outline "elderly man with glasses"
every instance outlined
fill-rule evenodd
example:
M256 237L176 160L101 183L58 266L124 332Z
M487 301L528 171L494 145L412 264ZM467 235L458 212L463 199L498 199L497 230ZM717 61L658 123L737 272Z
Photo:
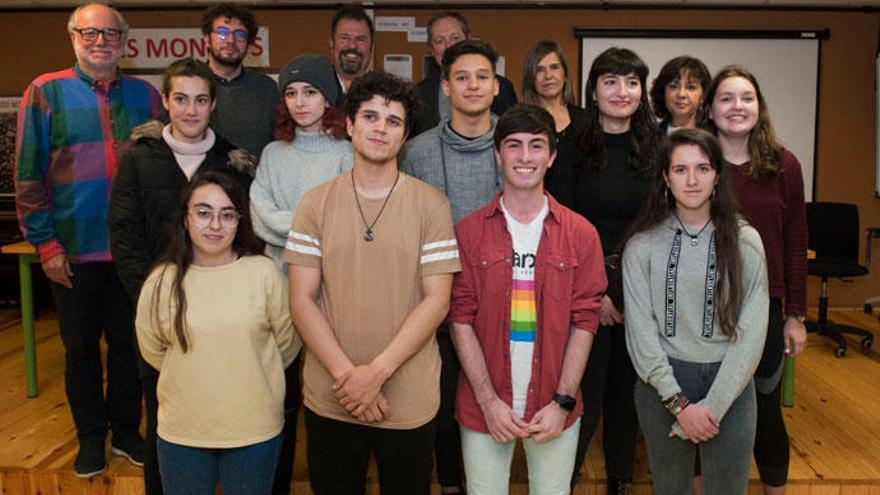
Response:
M26 239L37 247L44 272L51 280L65 352L65 388L79 440L79 449L74 466L76 475L87 479L106 470L105 439L108 431L112 432L111 453L127 457L133 464L142 465L144 443L139 434L141 388L136 365L132 305L123 289L111 259L107 221L107 206L111 183L133 127L158 116L161 107L159 95L147 82L121 74L117 66L124 49L128 25L118 11L101 4L87 4L75 10L69 19L68 32L78 62L71 68L38 76L26 89L20 108L17 133L15 184L19 222ZM99 341L103 335L107 343L107 385L105 394Z
M258 159L264 146L272 140L276 107L279 100L279 93L276 83L265 74L244 69L243 62L252 45L256 43L258 26L252 13L245 7L229 3L222 3L203 11L201 28L208 53L208 65L216 77L217 92L216 97L217 104L211 118L211 128L235 146L245 149Z

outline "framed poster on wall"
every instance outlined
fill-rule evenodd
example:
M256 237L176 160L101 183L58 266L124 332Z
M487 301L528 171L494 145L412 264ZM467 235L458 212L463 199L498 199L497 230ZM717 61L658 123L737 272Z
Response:
M15 149L16 130L18 111L21 100L21 96L13 97L0 97L0 199L5 200L12 200L14 196L13 171L14 171Z

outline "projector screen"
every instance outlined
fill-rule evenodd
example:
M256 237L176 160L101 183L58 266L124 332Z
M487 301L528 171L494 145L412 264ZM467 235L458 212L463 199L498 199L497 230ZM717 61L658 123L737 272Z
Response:
M814 179L819 73L820 39L828 37L828 31L738 31L640 30L636 31L575 29L575 36L580 38L580 91L583 98L590 67L594 59L607 48L614 47L629 48L638 54L650 68L647 91L665 62L680 55L689 55L701 59L713 74L726 65L737 64L746 66L757 78L767 103L772 123L779 139L800 160L805 184L805 200L811 202L815 190Z

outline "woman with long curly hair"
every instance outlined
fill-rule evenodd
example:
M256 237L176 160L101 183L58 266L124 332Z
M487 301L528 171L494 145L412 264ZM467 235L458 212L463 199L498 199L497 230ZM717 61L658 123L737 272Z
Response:
M718 136L727 166L725 175L746 218L759 231L767 256L770 306L767 338L760 364L755 373L758 411L757 434L754 451L760 477L767 495L784 494L789 468L789 440L781 410L781 379L784 355L797 356L804 350L807 340L804 318L806 314L806 271L807 235L803 177L800 164L794 155L778 140L770 121L768 106L756 77L743 66L728 66L719 71L708 88L701 113L703 127Z

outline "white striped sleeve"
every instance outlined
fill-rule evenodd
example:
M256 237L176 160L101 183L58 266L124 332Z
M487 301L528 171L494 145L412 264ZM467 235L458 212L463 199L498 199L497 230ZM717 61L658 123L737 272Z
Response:
M322 256L320 248L320 241L309 235L290 229L288 238L285 249L298 253L320 257Z
M457 246L457 240L453 239L442 240L423 244L421 250L421 259L420 261L422 265L435 262L453 259L457 259L459 256Z

